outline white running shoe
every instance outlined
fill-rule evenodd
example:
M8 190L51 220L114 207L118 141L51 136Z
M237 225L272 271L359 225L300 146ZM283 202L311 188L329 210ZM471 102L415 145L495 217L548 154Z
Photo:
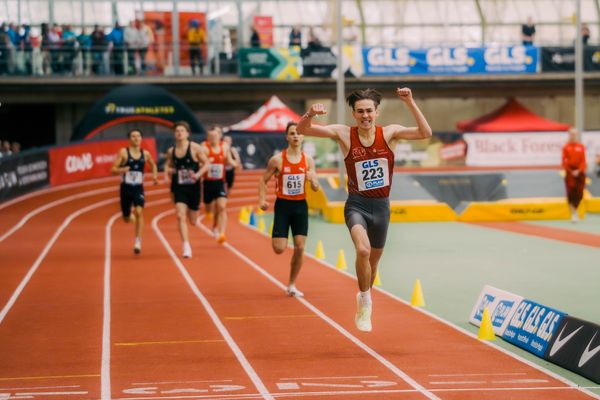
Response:
M571 221L573 223L577 223L579 221L579 217L577 213L578 212L574 212L573 214L572 212Z
M141 238L137 237L135 241L134 248L133 250L135 254L140 254L141 250Z
M295 286L291 285L292 286L288 286L287 291L287 295L291 297L303 297L304 295L304 293L297 289Z
M192 256L192 251L189 242L184 242L183 245L183 258L191 258Z
M371 304L362 304L360 297L360 292L357 296L357 312L355 318L355 322L356 326L360 331L369 332L372 330L371 318L372 306Z

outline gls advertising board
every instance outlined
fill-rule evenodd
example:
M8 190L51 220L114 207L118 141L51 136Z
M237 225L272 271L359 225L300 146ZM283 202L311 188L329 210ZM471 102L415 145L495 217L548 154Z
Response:
M485 285L481 292L477 301L474 306L469 318L469 322L480 327L484 308L488 308L491 316L492 324L495 334L501 336L508 325L515 311L523 299L522 297L488 285Z
M13 198L48 185L49 181L49 173L48 152L45 150L28 152L0 159L0 202L8 199Z
M524 299L517 308L503 334L504 339L540 357L544 357L546 351L553 336L557 330L562 319L566 314L557 310L527 299Z
M451 47L437 47L426 49L392 48L386 47L369 47L363 48L363 58L365 74L375 76L414 74L440 74L444 75L463 74L520 73L536 73L538 61L538 48L531 46L496 46L481 48Z

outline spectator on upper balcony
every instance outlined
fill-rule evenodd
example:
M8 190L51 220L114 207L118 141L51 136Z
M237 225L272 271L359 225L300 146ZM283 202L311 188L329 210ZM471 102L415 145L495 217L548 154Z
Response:
M91 35L91 45L92 67L92 73L98 75L105 73L104 66L104 55L107 49L107 44L108 44L106 36L103 30L98 25L94 25L94 29Z
M117 20L114 27L111 31L106 38L110 45L111 46L110 63L111 72L117 75L124 75L124 52L125 46L124 31L122 27Z
M144 73L145 69L145 58L149 44L149 38L146 29L142 26L142 22L137 19L131 22L130 26L126 28L124 36L127 49L128 61L128 73L131 74ZM139 59L140 69L137 68L136 59L136 54Z
M7 27L5 23L1 23L0 26L0 75L8 74L9 57L10 39L7 33Z
M250 43L251 47L256 48L260 48L261 46L261 42L259 34L255 26L252 26L251 30L252 30L251 38L250 39Z
M200 75L204 75L204 68L203 47L206 43L206 33L201 23L198 20L194 19L190 21L187 36L189 47L190 64L193 75L196 75L196 67Z
M62 40L61 33L62 33L59 27L54 25L50 25L47 34L47 48L49 52L50 73L58 73L62 72L61 67L61 56L60 51Z
M309 27L309 31L308 48L313 49L317 49L322 47L322 43L318 36L316 34L313 27Z
M527 22L527 23L522 25L521 34L522 32L522 44L525 46L532 46L535 38L536 31L535 26L533 23L532 17L528 17Z
M74 60L78 46L77 37L72 29L71 25L64 25L62 31L62 44L61 42L62 63L61 72L64 74L72 74L74 71Z
M590 36L590 31L589 27L587 23L582 23L581 28L581 33L582 41L584 46L588 45L588 43Z
M23 24L19 33L19 49L23 52L24 66L24 73L30 76L33 72L33 44L31 34L31 28L28 24Z
M293 46L301 47L302 45L302 33L299 26L294 26L291 31L289 37L289 47L295 47Z

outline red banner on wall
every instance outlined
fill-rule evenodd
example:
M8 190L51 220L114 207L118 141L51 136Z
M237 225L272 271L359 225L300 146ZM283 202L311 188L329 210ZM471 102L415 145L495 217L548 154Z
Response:
M273 47L273 21L271 16L263 16L256 15L254 18L254 26L258 33L260 40L261 47L268 48Z
M101 141L91 142L51 149L49 152L50 172L50 182L53 186L95 178L104 177L111 175L111 168L115 160L120 149L128 146L128 140L113 140L109 141ZM157 152L154 138L145 138L142 143L142 148L150 152L151 156L156 160Z

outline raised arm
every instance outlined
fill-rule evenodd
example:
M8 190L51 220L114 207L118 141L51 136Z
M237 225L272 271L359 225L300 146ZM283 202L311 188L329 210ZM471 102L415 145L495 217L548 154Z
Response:
M260 179L258 188L259 200L259 207L263 210L267 210L269 205L266 199L267 188L267 184L273 175L277 173L280 167L281 159L281 155L277 155L272 157L269 161L266 169L263 175Z
M312 105L310 109L302 116L297 125L297 131L301 134L308 136L331 138L338 141L340 137L339 134L340 128L344 125L330 125L324 126L312 124L312 118L318 115L325 115L327 112L323 104L318 103Z
M314 192L318 191L320 187L317 174L316 173L315 164L314 159L310 156L306 155L307 160L308 168L306 175L307 178L310 182L311 188Z
M118 175L126 172L130 170L129 166L122 167L123 162L126 160L126 152L125 148L121 148L115 160L111 169L111 173L114 175Z
M158 183L158 171L157 166L149 151L144 151L144 155L145 159L149 164L152 170L153 178L153 182L156 186Z
M413 140L426 139L432 137L432 131L426 119L416 104L413 98L411 89L407 88L398 88L396 92L400 100L404 102L416 121L417 125L416 127L406 127L399 125L390 125L385 127L385 132L386 140L391 144L395 144L396 141L404 139L405 140Z

